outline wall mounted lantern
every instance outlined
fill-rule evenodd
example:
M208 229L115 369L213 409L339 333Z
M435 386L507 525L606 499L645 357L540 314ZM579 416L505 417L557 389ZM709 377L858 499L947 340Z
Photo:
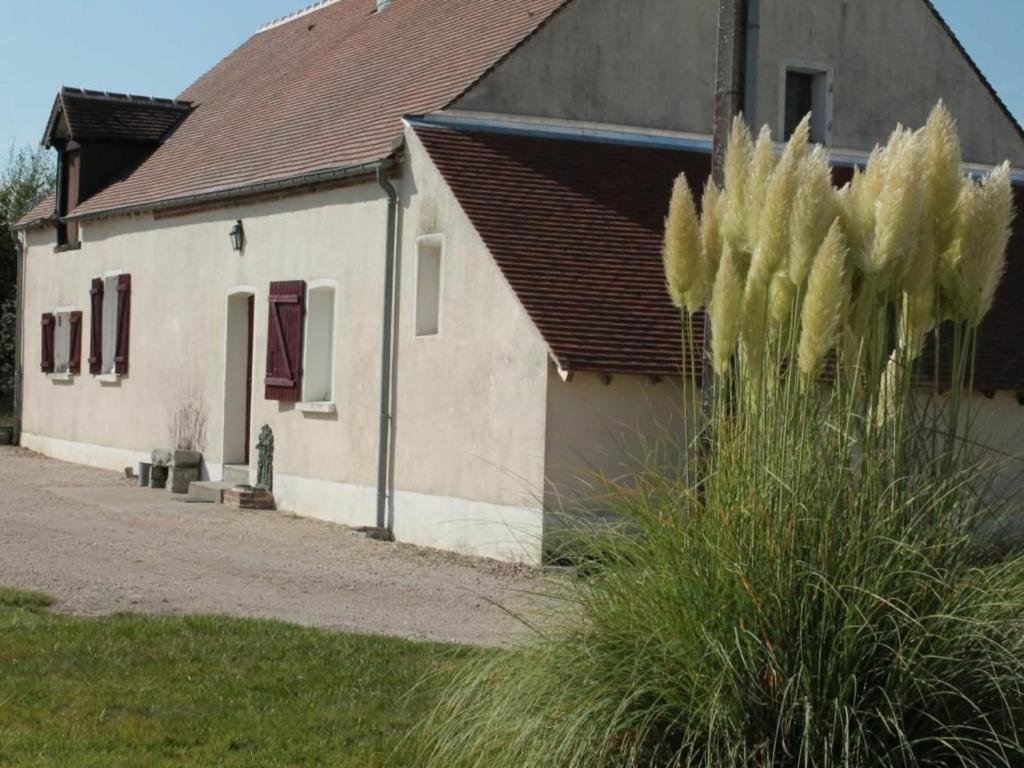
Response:
M244 250L245 242L245 234L243 224L241 220L238 220L230 233L233 251L240 253Z

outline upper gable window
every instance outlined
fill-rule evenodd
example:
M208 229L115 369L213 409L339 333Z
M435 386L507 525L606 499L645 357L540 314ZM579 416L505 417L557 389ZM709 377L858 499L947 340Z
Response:
M785 67L784 71L782 101L782 139L788 141L805 115L811 113L811 141L826 145L830 143L831 103L831 75L826 68L790 65Z

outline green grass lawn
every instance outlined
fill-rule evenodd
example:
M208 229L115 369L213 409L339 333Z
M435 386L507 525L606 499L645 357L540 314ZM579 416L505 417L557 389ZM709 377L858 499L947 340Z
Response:
M409 730L434 703L438 691L469 649L325 632L272 622L209 618L161 618L127 615L92 621L51 614L47 597L0 589L0 765L97 767L132 766L412 766Z

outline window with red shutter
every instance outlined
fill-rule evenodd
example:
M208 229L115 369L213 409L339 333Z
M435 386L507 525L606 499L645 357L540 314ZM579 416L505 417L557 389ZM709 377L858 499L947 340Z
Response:
M131 284L131 275L123 274L118 277L117 292L117 323L116 328L117 332L114 359L114 373L121 375L127 375L129 367Z
M42 335L41 339L42 343L41 348L41 371L44 373L53 373L55 364L54 360L55 317L52 313L43 313L41 320L41 331Z
M302 363L306 285L304 281L271 282L269 294L265 399L286 402L297 402L301 399Z
M69 362L69 373L74 374L80 374L81 370L81 357L83 313L79 311L70 312L70 339Z
M103 320L104 282L103 278L97 278L92 280L90 293L91 297L91 318L90 339L89 374L98 375L102 373L103 359Z

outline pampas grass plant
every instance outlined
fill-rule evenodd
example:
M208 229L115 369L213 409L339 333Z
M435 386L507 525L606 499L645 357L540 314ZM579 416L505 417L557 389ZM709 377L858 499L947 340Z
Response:
M555 591L543 630L526 648L481 657L458 674L424 731L422 763L429 768L643 768L656 766L716 768L912 768L1024 766L1024 557L992 553L979 532L1001 509L988 492L984 456L971 434L968 397L976 327L988 310L1002 273L1012 210L1007 166L978 181L962 175L953 119L940 103L922 131L897 130L844 189L834 189L825 154L799 135L777 160L764 131L756 146L742 121L734 125L723 190L707 185L702 221L695 220L689 186L677 185L669 221L667 277L673 298L683 307L699 262L715 333L709 354L719 385L710 424L693 423L687 436L701 479L653 467L627 484L608 483L615 524L578 528L571 547L580 576ZM924 355L929 333L952 339L949 365ZM920 387L921 382L942 383L944 396Z

